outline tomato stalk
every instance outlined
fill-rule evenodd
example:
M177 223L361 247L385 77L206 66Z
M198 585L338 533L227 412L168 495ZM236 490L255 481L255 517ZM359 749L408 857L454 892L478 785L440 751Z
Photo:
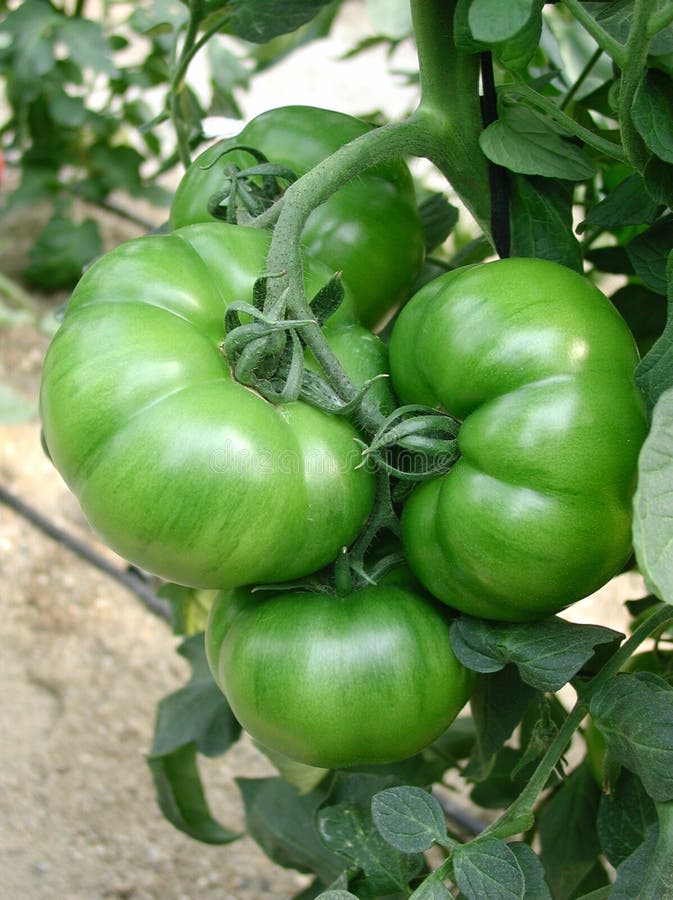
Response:
M345 145L289 186L285 194L267 259L267 271L284 273L269 283L264 312L280 310L279 298L284 294L287 313L294 319L313 318L303 285L303 268L300 245L301 233L312 211L352 178L379 162L401 156L422 155L429 136L425 129L412 118L387 125L367 133ZM318 322L301 328L302 336L337 393L347 402L355 395L356 390L324 338ZM377 428L381 418L374 414L373 423ZM372 415L365 402L365 418Z
M650 39L648 28L652 3L647 0L635 0L632 21L625 47L625 56L622 67L619 96L619 116L623 146L629 161L635 169L642 171L649 157L649 153L643 139L634 126L631 113L636 92L641 80L645 67Z
M575 704L539 763L529 782L517 799L500 818L490 825L479 837L493 836L502 839L515 835L532 827L534 819L533 810L536 800L545 787L551 774L555 769L574 733L587 713L590 699L608 679L617 674L639 645L662 626L673 620L673 608L668 604L662 603L657 610L635 629L632 634L612 656L590 682L583 688Z
M430 135L425 151L419 155L426 156L441 171L486 233L490 230L490 199L483 186L488 183L488 163L479 146L479 136L483 127L479 91L479 55L461 52L454 46L453 23L457 0L411 0L411 11L419 62L421 100L415 115Z
M625 46L610 35L582 4L579 0L563 0L563 3L572 15L585 29L593 38L599 46L620 68L624 66L627 54Z
M480 150L478 140L482 125L478 91L479 61L477 56L458 52L454 46L452 23L456 3L443 0L412 0L412 11L421 77L421 98L417 111L404 120L372 130L345 145L289 186L280 204L262 217L256 224L266 226L278 216L267 261L267 270L285 274L270 285L265 312L279 308L278 299L285 293L287 314L294 319L306 318L310 313L303 286L300 242L302 231L312 211L348 182L377 163L397 157L425 157L434 163L452 185L485 231L489 233L490 199L482 187L487 180L487 162ZM355 389L325 341L318 323L302 327L301 334L335 390L346 402L354 396ZM363 416L366 424L375 429L380 423L380 416L372 417L365 401Z
M177 149L180 160L186 170L191 161L191 153L189 136L185 126L184 117L180 108L181 95L189 66L196 55L206 44L211 37L223 28L228 18L228 14L219 18L199 37L200 26L204 16L205 9L203 0L191 0L190 7L190 14L186 34L176 63L172 75L169 96L169 108L177 139Z

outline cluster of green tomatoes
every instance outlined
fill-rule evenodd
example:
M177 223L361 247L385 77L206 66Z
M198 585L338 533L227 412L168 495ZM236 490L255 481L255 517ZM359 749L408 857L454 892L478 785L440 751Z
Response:
M375 501L377 477L361 460L358 423L303 402L273 403L235 379L222 349L224 312L233 301L250 301L256 280L263 274L271 236L264 229L218 220L214 205L226 166L254 164L249 147L300 176L370 126L342 114L298 106L269 111L250 122L236 139L206 150L188 169L175 195L168 233L132 240L102 257L81 278L45 360L41 398L43 429L50 455L95 530L113 549L139 567L186 586L220 588L205 635L212 672L245 729L264 746L306 764L330 768L395 761L415 754L443 733L468 700L472 678L452 653L450 626L455 612L502 621L525 621L550 615L600 587L623 566L631 550L631 508L637 457L646 429L645 409L632 379L638 355L632 337L610 302L583 276L548 261L514 258L451 271L427 283L405 304L423 264L424 245L412 178L402 160L381 163L346 185L312 213L303 233L306 296L314 296L337 269L343 273L346 298L324 327L325 339L356 386L388 371L390 386L375 385L382 414L403 403L444 411L460 422L458 459L449 472L420 482L400 505L400 543L406 562L372 583L305 590L300 581L326 569L363 532ZM386 344L372 331L404 303Z

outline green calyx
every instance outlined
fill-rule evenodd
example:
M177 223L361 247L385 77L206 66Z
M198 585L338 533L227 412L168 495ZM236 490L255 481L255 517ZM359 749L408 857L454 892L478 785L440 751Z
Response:
M448 414L420 405L409 405L400 407L387 417L374 436L368 447L363 450L363 464L369 462L400 479L407 481L423 481L448 472L459 458L457 439L460 423Z
M221 188L208 199L207 211L213 218L233 224L250 224L271 207L281 198L287 186L296 180L297 175L288 167L270 162L262 152L249 145L237 145L224 147L221 153L214 156L203 168L207 169L213 167L223 157L235 151L244 151L256 160L257 164L241 169L235 162L225 166L221 174Z

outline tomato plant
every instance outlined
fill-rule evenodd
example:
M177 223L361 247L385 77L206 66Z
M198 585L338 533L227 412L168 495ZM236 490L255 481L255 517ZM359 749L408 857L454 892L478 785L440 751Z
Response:
M427 588L450 605L471 615L514 621L550 615L600 587L623 567L631 553L631 509L639 450L646 432L645 407L633 380L638 355L632 335L608 300L585 279L563 266L544 260L508 259L449 273L430 282L404 309L391 336L392 381L403 402L440 406L461 420L458 441L461 456L448 475L421 484L406 503L402 519L403 539L410 563Z
M400 159L382 163L360 174L356 182L346 184L312 212L302 232L302 244L306 251L343 273L344 279L354 293L358 314L365 325L374 326L405 299L420 269L424 250L423 236L411 174ZM295 106L270 110L252 119L236 137L218 143L201 154L188 169L177 190L171 209L170 221L173 227L225 217L228 213L226 206L208 205L211 199L221 197L227 185L228 172L233 165L245 171L260 161L246 147L254 148L271 163L285 167L299 177L347 143L370 130L370 125L336 111Z
M410 0L411 18L370 3L382 32L352 52L383 44L392 52L409 36L417 53L417 102L410 114L375 125L337 111L293 105L271 108L192 160L203 135L185 86L191 60L222 31L259 45L259 60L275 61L330 31L339 3L193 0L163 33L173 35L169 97L157 121L171 120L184 173L173 202L167 234L143 238L105 254L81 279L45 362L41 404L46 446L95 528L128 559L186 587L167 586L193 675L185 687L161 702L149 762L163 814L190 837L221 844L238 837L210 812L198 774L198 754L217 756L249 732L279 771L279 778L239 779L248 831L277 863L316 875L302 898L589 897L668 896L673 872L673 687L652 672L628 671L644 640L669 641L673 596L673 383L672 4L661 2L499 4L490 0ZM624 631L574 620L569 607L624 570L641 586L620 610ZM605 740L611 768L604 795L592 775L592 736L581 728L588 715ZM405 160L425 159L434 185L412 183ZM452 807L448 783L482 811L477 819ZM221 590L204 620L204 586ZM432 193L443 178L452 200Z
M272 597L262 594L222 595L213 605L206 633L206 648L213 673L241 724L262 745L308 765L331 768L399 761L414 755L438 737L462 709L469 697L470 673L457 660L451 647L448 618L418 591L397 583L383 583L340 596L326 593L285 592ZM440 692L435 688L438 680L445 686Z

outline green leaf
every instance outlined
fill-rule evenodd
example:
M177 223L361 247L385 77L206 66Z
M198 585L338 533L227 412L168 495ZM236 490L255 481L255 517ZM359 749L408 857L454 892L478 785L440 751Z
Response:
M498 0L471 0L468 18L469 24L474 39L489 44L505 41L517 34L527 24L538 5L534 0L511 0L505 4Z
M510 210L511 224L512 255L548 259L580 272L583 270L581 247L573 232L572 218L573 191L569 182L555 179L513 174L511 178Z
M634 5L632 0L612 0L612 2L595 4L598 8L596 19L610 34L622 43L626 42L632 24ZM671 52L673 48L673 28L669 26L654 37L648 49L650 53L657 55ZM655 6L663 6L667 0L656 0Z
M617 867L629 857L645 840L651 826L656 820L656 806L646 792L640 780L627 769L622 769L618 779L610 793L601 795L597 820L597 830L602 850L610 864Z
M534 13L529 20L517 34L499 44L493 46L493 55L501 66L509 71L517 73L525 70L538 48L540 41L542 29L542 19L541 12L544 2L534 2Z
M69 17L64 19L58 30L58 36L68 48L70 58L79 66L84 69L88 68L113 76L117 74L117 69L112 60L110 50L110 46L101 25L97 22L81 17Z
M367 14L378 34L382 35L388 39L398 41L412 34L412 25L410 5L406 0L366 0Z
M310 301L311 306L311 310L317 322L321 326L338 310L342 303L345 295L345 291L342 278L340 274L335 274L329 280L315 295Z
M64 216L56 215L47 223L39 234L29 254L29 263L23 274L28 282L48 289L67 288L74 286L86 265L103 251L98 225L92 218L78 223Z
M616 897L620 900L643 900L648 895L641 892L646 883L650 879L651 865L659 835L658 827L654 823L648 830L645 840L631 855L618 866L616 879L609 896L611 900ZM649 895L652 900L662 900L665 894Z
M398 890L406 890L409 882L423 870L424 862L421 853L401 853L384 840L376 827L368 804L348 801L321 808L318 816L318 828L325 845L354 864L363 871L369 888L383 896Z
M121 145L112 146L106 143L100 142L90 148L89 155L89 163L91 170L95 173L106 193L116 190L121 190L136 196L142 193L143 188L140 170L144 161L142 156L136 149L129 146Z
M69 96L60 86L55 86L48 99L50 117L55 123L65 128L81 128L87 120L87 110L82 98Z
M628 225L651 224L657 216L661 205L650 198L646 191L642 175L635 172L623 181L601 201L589 210L586 217L579 230L584 231L588 225L610 230L617 230Z
M535 762L530 762L521 767L525 755L522 751L505 745L497 754L487 777L476 785L470 793L470 799L477 805L487 809L503 809L509 806L518 796L526 785L535 767Z
M58 166L46 165L34 165L26 160L22 167L20 184L7 199L3 213L13 209L32 205L44 201L51 202L62 188L59 176Z
M591 891L590 893L586 893L582 892L580 897L578 893L578 900L608 900L610 895L611 885L608 884ZM582 891L582 885L579 890Z
M668 297L667 302L667 320L662 334L636 368L636 382L643 393L649 410L652 410L663 393L669 388L673 387L673 252L668 256L667 265ZM665 420L659 424L665 428L665 421L668 415L665 410L661 411Z
M151 757L159 757L170 753L184 745L194 743L198 750L206 756L213 757L223 754L240 736L241 728L232 713L224 696L212 678L205 655L203 632L184 640L177 651L190 663L193 672L187 685L162 699L158 706Z
M152 0L142 4L135 4L127 24L137 34L149 36L165 33L171 34L178 33L188 20L188 12L181 4L162 0Z
M673 209L673 165L664 162L653 155L646 164L642 173L646 189L650 197L659 204Z
M338 890L330 890L320 893L314 900L358 900L357 896L346 890L336 889Z
M502 670L490 675L482 675L476 679L470 703L476 729L476 743L465 774L474 781L482 780L492 768L495 756L521 719L526 709L535 696L534 689L523 683L515 666L507 666Z
M316 16L322 8L333 0L287 0L280 7L277 0L229 0L227 7L229 15L227 30L245 40L260 44L265 43L276 36L292 32Z
M458 208L452 205L442 193L434 193L425 198L419 205L419 213L423 230L425 247L427 252L431 252L443 244L458 222L459 213Z
M521 23L517 31L500 40L487 40L478 38L472 28L472 20L475 14L475 0L458 0L454 17L454 38L457 49L470 53L478 53L490 50L497 61L506 69L517 72L525 68L538 47L542 25L541 12L543 4L540 0L533 0L528 4L530 11L529 16L521 15L516 18ZM493 25L503 31L507 31L517 22L512 20L505 21L494 19L487 21L486 26ZM513 5L492 3L507 20L512 12L517 13Z
M452 623L451 636L454 652L465 666L481 673L499 672L508 663L515 663L524 682L541 691L557 691L573 677L592 656L596 645L617 641L623 636L617 632L600 626L574 624L555 616L535 623L505 625L461 616Z
M633 527L634 547L640 570L652 592L667 603L673 603L673 544L671 540L670 522L673 515L673 496L670 488L673 478L673 388L668 388L659 398L654 409L651 427L640 454L638 487L634 499L634 518ZM669 367L671 362L670 353L667 358Z
M196 762L196 748L194 744L188 744L167 755L148 758L148 764L154 781L158 802L164 816L177 828L197 840L212 844L226 844L238 839L241 835L220 825L211 815L203 790Z
M515 856L524 876L525 888L522 900L553 900L545 878L544 868L537 854L526 844L522 842L512 842L507 845Z
M645 231L630 241L626 246L627 253L636 273L647 287L656 292L666 295L667 289L667 258L673 247L673 216L668 216L658 221Z
M452 895L444 884L440 871L435 871L431 875L427 876L419 886L410 896L410 900L452 900Z
M308 794L318 786L328 774L330 770L309 765L293 760L276 750L269 749L257 741L253 741L256 747L268 758L284 781L293 786L301 795Z
M666 162L673 163L673 82L665 73L652 69L648 69L637 88L634 98L631 113L633 123L650 151Z
M525 885L524 876L516 856L507 844L494 838L484 838L456 848L453 854L454 874L456 883L467 900L482 900L486 897L496 897L500 900L520 900L524 897Z
M0 30L10 35L12 52L12 74L13 90L25 104L40 93L43 78L52 70L56 62L53 43L54 31L65 18L46 3L33 3L21 4L7 16Z
M595 723L603 734L613 757L640 778L646 790L653 800L663 802L673 800L673 688L661 678L649 672L642 672L635 674L621 673L607 681L591 699L590 710Z
M3 381L0 381L0 423L5 424L16 424L31 420L36 417L37 411L35 403L28 402ZM2 321L0 317L0 325Z
M666 327L667 315L665 299L658 293L651 291L639 283L629 282L617 291L610 297L611 301L626 321L636 340L640 351L643 355L648 352Z
M617 878L610 897L619 900L669 900L673 895L673 802L656 804L658 823L651 827L643 844L617 868Z
M616 274L622 274L631 275L635 274L634 270L624 246L616 245L592 248L585 253L586 259L591 262L596 270Z
M383 838L392 846L405 853L423 852L436 843L452 846L454 841L448 841L444 814L437 800L429 792L417 787L402 786L388 789L373 796L371 808L374 822Z
M273 862L284 867L317 874L324 884L331 884L345 868L343 859L333 852L323 843L316 827L316 812L327 794L322 787L302 797L296 789L281 779L271 777L256 779L237 778L245 809L246 826L249 834Z
M582 764L571 773L558 790L543 807L538 819L538 826L541 845L541 857L547 880L553 895L558 900L571 897L594 867L601 850L596 831L595 822L600 793L588 765Z
M562 137L555 125L535 112L520 104L501 104L500 117L481 133L479 142L483 152L493 162L518 173L579 181L593 177L595 170L592 161L579 146Z

